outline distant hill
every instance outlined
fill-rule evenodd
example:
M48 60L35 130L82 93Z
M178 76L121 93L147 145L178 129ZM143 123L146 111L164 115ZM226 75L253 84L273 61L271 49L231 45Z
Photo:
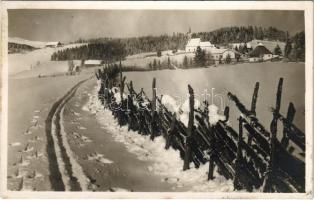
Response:
M35 48L41 48L45 47L46 43L47 42L38 41L34 41L28 40L21 38L15 37L13 38L8 38L8 42L12 44L16 44L25 45Z
M12 43L8 43L8 52L9 54L18 53L26 53L30 51L32 51L38 48L33 48L35 47L31 46L24 44Z

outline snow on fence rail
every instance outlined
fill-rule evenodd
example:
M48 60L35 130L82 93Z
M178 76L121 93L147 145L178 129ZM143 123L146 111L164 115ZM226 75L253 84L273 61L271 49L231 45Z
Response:
M279 80L276 98L276 107L272 108L273 118L270 127L270 132L261 124L256 116L256 105L259 87L258 81L254 89L250 111L234 94L229 92L228 96L235 104L241 114L238 119L239 125L238 132L228 125L229 107L226 107L224 113L225 119L211 124L209 118L208 102L204 101L204 109L195 108L194 92L192 87L188 84L189 98L189 113L187 126L180 120L175 112L170 112L162 102L162 97L156 96L156 79L154 78L152 84L152 100L147 96L142 88L138 93L133 87L132 81L126 84L125 83L126 77L122 77L121 67L108 67L98 70L96 76L100 83L99 98L104 106L112 111L120 126L127 125L129 130L137 131L139 134L150 135L151 140L162 135L166 141L165 149L172 148L179 151L183 162L183 170L188 170L192 161L197 168L202 164L209 163L208 180L214 179L213 172L216 165L219 173L227 179L233 180L235 190L244 189L248 191L259 190L265 192L305 192L305 163L293 155L291 148L287 150L289 141L297 146L304 152L300 154L305 157L305 135L293 123L295 111L294 104L290 103L286 118L280 112L280 108L283 79ZM280 142L277 136L277 125L279 121L283 124L283 136ZM129 90L126 96L124 90L125 84Z

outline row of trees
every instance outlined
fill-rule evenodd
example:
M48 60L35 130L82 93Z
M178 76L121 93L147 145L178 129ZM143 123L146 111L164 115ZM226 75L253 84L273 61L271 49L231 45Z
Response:
M235 26L233 27L226 27L222 28L209 32L204 32L194 33L193 32L192 37L198 37L205 41L211 41L211 43L217 44L240 43L248 42L254 39L263 39L274 40L285 41L287 37L287 32L282 31L277 29L273 27L263 28L264 27L250 26L245 27L243 26Z
M285 57L286 57L293 61L305 61L305 32L303 31L298 33L291 38L289 38L287 39L285 48L284 53Z
M169 56L167 59L167 60L162 61L159 59L154 59L152 63L151 61L148 65L148 69L153 70L170 69L174 69L173 65L174 66L178 66L178 64L176 60L171 60Z
M105 43L109 41L116 41L122 44L125 48L127 55L140 54L138 53L149 52L154 52L171 49L172 50L180 49L184 49L186 44L188 40L188 36L186 34L182 33L173 33L173 35L171 36L164 34L165 35L155 36L145 36L141 37L123 38L116 39L112 38L101 38L85 40L80 39L75 42L82 43L90 43L92 44Z
M8 45L8 52L9 54L14 53L21 53L35 50L37 48L24 44L20 44L9 42Z
M288 37L285 42L286 43L285 46L283 53L281 49L278 45L277 45L274 50L274 54L277 55L281 55L287 58L292 61L305 61L305 32L303 31L296 34L292 37L290 38Z
M102 43L93 43L77 47L71 48L66 49L58 51L52 54L51 59L52 60L58 61L63 60L83 60L92 59L105 60L109 62L112 62L123 59L125 58L126 54L125 46L117 41L111 40L113 41L109 41Z

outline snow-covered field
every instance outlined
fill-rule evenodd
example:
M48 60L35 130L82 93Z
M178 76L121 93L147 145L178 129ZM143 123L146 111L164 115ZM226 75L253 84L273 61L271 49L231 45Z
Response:
M218 95L214 99L214 103L220 107L221 103L221 99L219 95L223 97L223 104L230 107L231 124L236 126L237 122L236 118L231 116L239 116L238 111L233 102L229 101L226 94L229 91L236 95L247 108L250 108L255 82L259 81L260 85L256 110L257 116L268 130L272 118L272 114L269 107L274 107L278 81L280 77L284 77L283 91L282 98L281 111L285 116L288 108L289 102L293 102L297 111L294 122L301 130L305 131L305 67L304 63L290 63L266 62L264 63L248 63L233 65L223 65L216 67L191 69L185 70L166 70L147 72L125 72L127 78L126 82L133 81L134 88L138 91L143 88L147 95L151 98L151 85L154 76L156 78L157 86L157 95L166 94L171 96L176 99L179 104L184 103L187 98L188 93L188 89L187 85L189 84L193 87L196 99L202 102L205 93L210 104L211 102L211 91Z
M43 75L51 73L53 73L55 69L57 73L61 71L66 73L67 69L67 65L61 64L55 61L50 61L51 55L56 51L68 48L71 48L83 45L85 44L69 44L71 45L66 45L62 47L52 48L47 47L39 49L23 54L9 54L8 57L8 63L9 75L11 75L18 74L15 76L20 77L24 77L24 72L20 74L17 73L28 71L34 71L34 76L38 76L39 72ZM33 72L26 72L25 77L31 77L31 76Z
M158 64L159 60L161 63L166 63L167 65L168 60L168 56L172 64L174 64L179 65L183 63L184 56L187 56L188 58L192 58L194 57L194 53L185 53L181 52L180 54L174 54L170 51L163 51L161 57L153 56L147 56L153 54L151 53L147 55L147 53L143 54L138 54L130 56L127 57L126 60L122 61L122 64L126 66L135 66L141 68L147 68L150 62L152 65L155 59Z

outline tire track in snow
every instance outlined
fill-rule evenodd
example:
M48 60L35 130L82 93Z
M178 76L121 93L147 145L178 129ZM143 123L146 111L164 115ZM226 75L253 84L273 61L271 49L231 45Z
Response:
M47 141L47 152L49 165L49 169L50 173L49 177L51 184L53 190L58 191L80 191L85 189L85 183L79 183L83 180L75 176L73 172L73 159L68 154L70 150L66 148L64 138L61 133L62 126L60 121L62 112L64 106L74 95L79 86L83 83L89 79L84 80L79 82L72 88L60 99L54 103L50 111L46 120L46 128L45 126Z

